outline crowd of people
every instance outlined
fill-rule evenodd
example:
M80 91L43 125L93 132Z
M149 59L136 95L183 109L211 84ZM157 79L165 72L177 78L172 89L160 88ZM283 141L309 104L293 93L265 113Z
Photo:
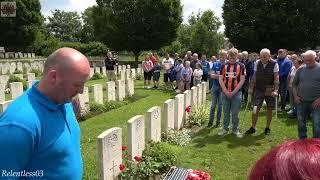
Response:
M271 131L270 127L272 119L273 110L285 112L292 118L298 119L298 133L300 139L306 138L306 122L309 117L313 117L313 137L320 137L320 115L317 108L320 102L320 80L317 75L319 66L320 54L310 50L299 55L291 53L289 56L287 49L279 49L277 55L272 55L269 49L265 48L258 53L249 53L246 51L239 52L236 48L228 50L220 50L218 59L213 55L209 60L205 54L199 54L188 51L185 56L180 57L176 52L171 58L167 53L161 62L158 62L156 57L151 53L145 59L143 63L144 77L144 88L150 88L151 78L153 78L155 88L159 88L160 71L163 70L163 80L166 86L173 84L177 93L181 93L199 84L203 81L208 81L211 92L211 104L208 128L212 127L217 128L222 127L222 131L218 134L223 136L227 134L231 126L230 119L230 114L232 121L232 132L239 138L244 137L240 131L238 115L241 107L241 102L251 102L252 114L252 124L244 134L248 135L256 133L256 126L261 108L266 103L266 125L264 131L265 135L269 135ZM286 109L287 99L290 101L290 109ZM224 115L223 123L221 123L221 115ZM245 109L249 109L247 104Z

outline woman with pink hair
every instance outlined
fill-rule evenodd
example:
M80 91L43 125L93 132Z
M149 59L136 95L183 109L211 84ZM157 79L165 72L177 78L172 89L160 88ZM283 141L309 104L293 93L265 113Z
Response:
M320 180L320 139L302 139L304 140L290 141L276 147L271 150L259 160L256 163L252 169L250 174L247 180Z

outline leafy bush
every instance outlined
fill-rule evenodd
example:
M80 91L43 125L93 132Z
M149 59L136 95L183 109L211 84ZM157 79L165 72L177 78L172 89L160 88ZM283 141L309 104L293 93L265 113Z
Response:
M90 80L97 80L105 78L99 73L94 73L94 74Z
M7 85L7 87L9 87L9 83L16 82L22 82L23 84L23 89L24 91L28 89L28 83L24 80L20 78L13 75L10 75L9 78Z
M188 145L191 141L192 135L192 131L189 129L184 129L180 130L169 130L165 132L162 133L162 140L167 142L173 144L180 146L184 146Z
M14 70L16 71L12 74L23 74L23 72L19 70Z
M199 106L198 106L194 109L193 109L194 107L191 108L191 114L190 114L188 122L191 124L189 125L194 125L199 126L203 125L207 120L208 122L210 110L208 105L201 105Z
M39 77L43 75L43 72L37 69L32 69L31 68L30 73L34 73L35 75L35 77Z
M136 80L142 80L143 78L144 77L140 74L137 74L136 76Z
M169 168L177 162L177 156L175 152L168 144L162 143L153 143L145 145L147 146L143 153L142 157L137 157L139 156L134 157L135 161L131 160L126 151L124 151L124 164L120 165L120 170L122 170L121 174L119 175L120 179L124 180L133 179L147 179L154 176L165 172L169 170Z

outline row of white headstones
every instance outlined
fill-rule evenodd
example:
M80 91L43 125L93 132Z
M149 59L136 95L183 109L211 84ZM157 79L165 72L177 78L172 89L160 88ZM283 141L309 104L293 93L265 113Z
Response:
M145 115L138 115L131 118L127 123L128 139L128 153L133 160L135 156L141 157L146 143L150 141L157 142L161 141L161 109L158 105L148 110ZM175 99L169 99L164 102L163 121L164 119L164 130L166 131L170 129L180 130L187 121L188 119L188 113L185 109L189 106L192 108L206 103L206 95L208 87L208 83L204 82L203 83L191 88L191 90L187 90L182 94L175 95ZM122 162L122 129L118 127L114 127L105 131L97 137L98 145L98 154L100 179L107 180L117 179L117 176L121 173L119 167ZM146 121L146 127L144 126Z
M36 57L35 53L30 53L14 52L0 52L0 59L9 59L16 58L14 59L21 58L34 58Z
M120 76L119 78L120 80L124 80L132 78L135 79L137 75L141 75L143 74L143 70L141 66L143 65L139 64L138 63L138 68L131 68L131 66L129 65L119 65L115 67L115 74ZM95 74L93 73L103 74L101 75L107 76L106 70L105 67L100 67L93 65L94 66L90 68L90 78Z
M34 69L38 70L42 72L44 67L44 61L40 61L26 62L21 62L7 61L3 61L5 62L0 62L0 69L1 73L0 74L12 74L17 70L21 72L24 72L25 69L26 73L28 73L33 69Z

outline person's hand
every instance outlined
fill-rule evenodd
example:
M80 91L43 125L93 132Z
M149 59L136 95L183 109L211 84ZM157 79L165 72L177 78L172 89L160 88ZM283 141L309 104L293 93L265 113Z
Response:
M237 92L238 91L232 91L230 94L230 98L234 96Z
M278 95L278 91L273 91L271 95L273 97L277 97Z
M299 105L301 102L301 97L299 96L294 96L294 100L297 105Z
M320 109L320 98L317 98L313 103L312 105L314 109Z

